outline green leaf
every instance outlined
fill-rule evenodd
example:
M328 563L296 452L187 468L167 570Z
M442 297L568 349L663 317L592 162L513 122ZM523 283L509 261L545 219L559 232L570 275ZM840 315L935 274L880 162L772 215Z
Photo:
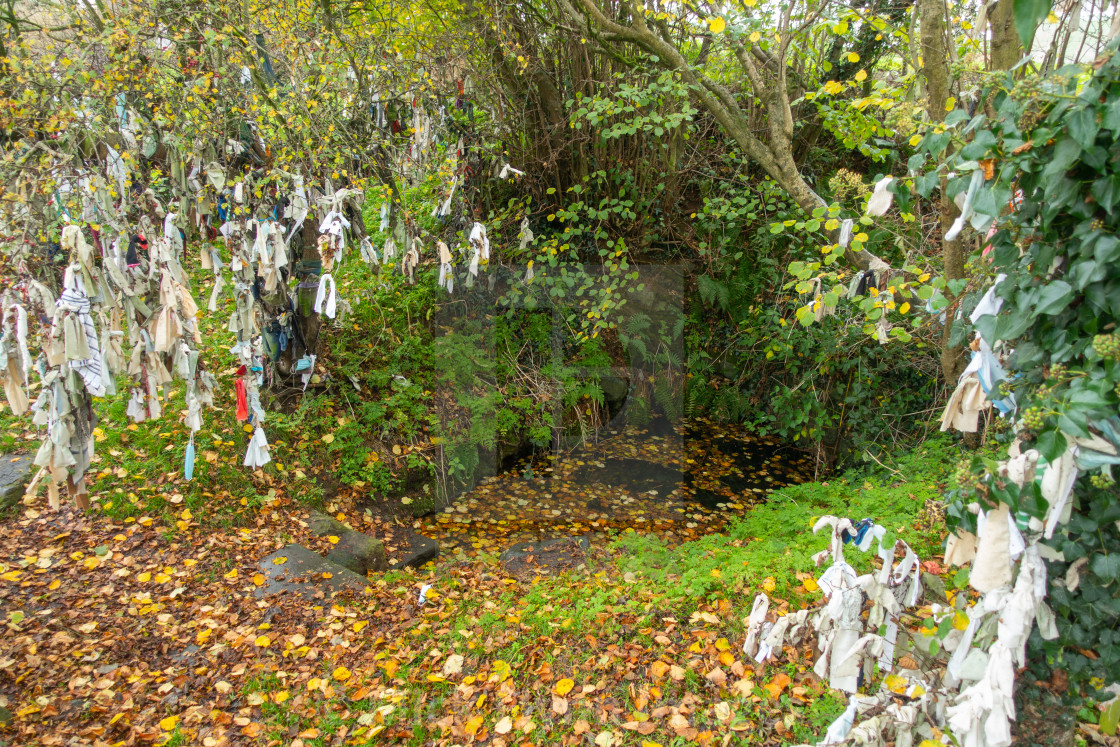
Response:
M1049 14L1051 7L1050 0L1013 0L1013 13L1016 29L1025 50L1030 50L1037 27Z
M1049 430L1040 434L1036 442L1036 448L1049 463L1053 463L1057 461L1065 451L1067 447L1067 443L1063 434L1058 430Z
M1091 192L1093 196L1102 207L1111 215L1115 205L1120 197L1120 175L1113 175L1100 178L1094 182L1091 188Z
M1069 417L1064 413L1059 415L1058 420L1058 425L1061 430L1072 435L1084 438L1089 438L1090 434L1087 428L1083 422L1079 422Z
M1094 574L1101 578L1112 582L1120 576L1120 553L1114 552L1115 553L1101 554L1094 555L1090 563L1090 567Z
M1055 147L1050 160L1042 174L1042 179L1047 182L1063 176L1081 155L1083 147L1071 137L1067 136L1061 139Z
M972 142L964 146L960 153L961 157L968 160L978 160L984 157L988 152L990 148L998 143L997 137L990 131L986 129L977 132Z
M1073 138L1087 147L1095 142L1099 127L1097 123L1096 111L1095 107L1082 107L1067 115L1067 122L1070 133Z
M1072 299L1074 289L1067 283L1060 280L1055 280L1043 287L1035 308L1037 314L1053 315L1059 313L1067 307Z
M1109 399L1105 396L1098 392L1090 389L1081 389L1071 393L1070 400L1070 404L1079 405L1089 408L1108 407L1110 403Z

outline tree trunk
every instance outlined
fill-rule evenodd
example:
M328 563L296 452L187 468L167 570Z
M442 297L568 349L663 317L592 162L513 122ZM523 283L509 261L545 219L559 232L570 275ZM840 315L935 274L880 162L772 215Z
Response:
M991 31L991 57L990 62L992 70L1009 70L1021 59L1023 52L1014 22L1013 11L1013 0L997 0L989 13L989 20Z
M932 122L944 121L950 88L944 0L920 0L920 30L923 70L927 91L927 114ZM956 297L947 289L945 293L949 301L941 342L941 367L946 383L952 386L965 366L963 347L950 345ZM942 254L946 281L964 278L964 254L960 237L953 241L942 240ZM946 193L947 177L942 174L939 205L940 218L939 235L945 236L958 214L957 207Z

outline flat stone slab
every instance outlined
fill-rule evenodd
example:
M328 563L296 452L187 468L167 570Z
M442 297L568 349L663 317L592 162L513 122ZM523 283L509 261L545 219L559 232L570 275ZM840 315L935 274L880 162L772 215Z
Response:
M515 544L501 553L500 560L507 570L518 576L553 574L575 569L585 563L590 544L586 536L568 537L536 542L523 542Z
M384 547L382 542L372 537L350 529L345 529L339 537L337 544L326 554L326 559L343 566L360 575L373 571L378 572L386 570L386 556Z
M394 570L409 567L419 567L435 559L439 553L439 542L409 530L398 536L394 536L391 541L385 540L389 569Z
M33 468L33 457L29 455L0 455L0 509L6 508L18 502L22 498Z
M369 586L368 579L324 558L299 544L292 543L260 559L259 566L267 581L255 591L258 597L287 592L294 593L309 599L322 599L336 593L347 591L360 592ZM273 562L280 558L286 558L281 564ZM329 579L324 577L323 573L330 573Z

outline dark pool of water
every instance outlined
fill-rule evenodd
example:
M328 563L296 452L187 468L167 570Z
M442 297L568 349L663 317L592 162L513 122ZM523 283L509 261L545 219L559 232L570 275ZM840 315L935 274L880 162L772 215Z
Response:
M438 513L418 520L416 530L439 540L445 554L491 552L519 542L577 535L598 536L629 528L657 534L673 542L723 530L729 520L745 512L784 485L808 481L812 476L812 462L806 455L768 437L760 437L740 427L692 419L673 426L630 427L602 434L598 444L530 460L477 486Z

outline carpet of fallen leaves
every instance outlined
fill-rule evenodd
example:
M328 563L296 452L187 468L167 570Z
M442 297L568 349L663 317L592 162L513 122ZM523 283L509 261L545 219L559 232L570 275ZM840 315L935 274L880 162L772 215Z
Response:
M786 484L802 483L812 477L809 458L774 439L757 436L741 426L690 418L662 431L632 426L603 434L603 440L570 454L552 455L492 477L439 512L415 522L417 532L439 540L444 551L472 556L522 542L571 536L598 535L629 528L657 536L674 544L721 531L729 521Z
M68 506L57 514L36 500L0 525L0 611L5 629L0 639L0 739L14 745L338 745L377 742L408 744L669 744L777 743L819 731L831 714L813 703L824 691L808 671L810 652L789 649L781 666L758 669L743 661L738 642L747 610L723 599L684 612L666 608L654 593L618 577L601 549L581 575L521 581L485 562L446 562L417 571L372 577L365 592L340 597L260 596L259 559L291 540L325 551L332 539L311 537L304 509L280 494L260 508L241 508L240 526L204 524L186 508L170 524L145 516L118 521L81 515ZM338 514L358 529L374 521L354 508ZM418 604L419 590L431 583L427 604Z

